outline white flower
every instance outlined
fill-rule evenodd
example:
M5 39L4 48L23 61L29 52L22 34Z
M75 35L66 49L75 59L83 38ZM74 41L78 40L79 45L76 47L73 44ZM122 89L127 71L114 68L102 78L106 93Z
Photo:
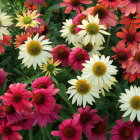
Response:
M120 100L118 101L122 103L120 106L121 111L125 111L125 114L124 112L123 117L125 117L129 115L130 115L130 120L133 121L134 121L136 117L139 122L140 120L140 87L132 86L131 85L130 90L126 89L125 90L126 93L121 93Z
M70 20L65 20L67 21L63 23L64 25L63 27L62 25L62 30L59 31L63 34L60 35L64 38L66 38L66 42L67 40L69 44L72 43L73 44L78 42L79 40L78 36L77 36L75 31L76 25L72 23L72 19L68 19Z
M33 39L30 37L29 36L27 41L24 42L26 43L20 46L19 47L20 51L19 53L19 57L17 58L22 59L23 59L22 62L23 63L29 68L29 66L30 68L32 64L35 70L38 64L39 67L43 66L42 65L42 63L47 63L46 59L48 59L48 57L52 57L50 53L49 52L52 48L52 46L48 45L52 42L49 42L49 39L45 39L44 40L45 36L40 36L40 38L38 33L37 35L33 37Z
M3 40L3 35L9 35L10 34L9 31L5 28L7 27L11 25L12 25L12 20L10 16L9 17L6 13L2 13L0 10L0 40Z
M80 106L83 104L83 107L85 107L88 102L91 106L93 101L94 102L95 102L94 97L99 98L99 90L94 84L89 82L86 78L78 76L77 75L77 79L73 79L68 81L68 84L69 82L72 86L68 88L67 92L65 93L70 94L69 99L72 98L72 104L74 104L77 100L77 105Z
M111 76L117 74L117 71L116 66L111 65L113 61L108 59L110 59L110 57L109 56L105 58L105 57L103 54L100 58L98 55L92 55L94 56L90 57L90 60L83 64L84 67L82 71L83 72L82 76L86 77L89 81L95 83L98 87L106 89L106 88L110 88L112 84L116 81L115 77Z
M100 25L99 22L98 13L95 17L89 14L88 16L88 20L83 19L82 21L82 25L78 25L79 28L84 29L78 32L78 35L81 39L82 37L85 45L86 45L91 42L93 45L96 44L99 46L103 44L105 41L103 36L102 35L102 34L109 35L111 35L107 32L103 30L107 30L106 29L104 25Z

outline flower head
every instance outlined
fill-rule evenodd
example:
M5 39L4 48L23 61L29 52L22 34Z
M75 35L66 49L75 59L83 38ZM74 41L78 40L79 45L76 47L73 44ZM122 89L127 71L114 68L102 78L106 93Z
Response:
M7 73L2 69L0 69L0 86L1 88L6 81L7 79L6 76L7 78Z

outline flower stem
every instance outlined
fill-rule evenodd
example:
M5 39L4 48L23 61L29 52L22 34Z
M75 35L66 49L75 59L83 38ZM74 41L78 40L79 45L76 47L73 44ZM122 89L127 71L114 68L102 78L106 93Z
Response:
M29 140L33 140L33 137L32 130L29 130Z
M106 48L105 46L106 50L109 46L110 36L112 35L109 35L107 39ZM108 32L110 33L111 31L110 27Z

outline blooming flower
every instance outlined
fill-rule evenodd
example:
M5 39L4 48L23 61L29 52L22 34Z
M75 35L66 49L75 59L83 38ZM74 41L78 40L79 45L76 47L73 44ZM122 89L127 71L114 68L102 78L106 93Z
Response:
M36 4L32 4L28 2L24 2L25 7L30 10L37 10L38 9L38 5Z
M130 84L131 83L135 81L136 79L136 78L140 80L140 74L138 73L131 74L131 73L126 71L124 76L124 80L129 79Z
M134 138L137 139L138 139L138 138L140 134L140 122L136 119L135 119L132 124L133 126L133 130Z
M7 73L2 69L0 69L0 86L1 88L6 81L7 79L6 76L7 78Z
M27 84L17 83L15 84L11 84L9 87L9 91L8 91L2 96L1 97L1 98L3 101L5 105L11 105L15 108L16 112L20 113L23 112L29 108L33 107L32 106L32 105L28 99L32 98L32 95L29 93L31 92L25 89L26 85Z
M124 139L130 140L134 139L133 132L132 123L130 121L124 122L123 122L120 120L115 121L117 122L117 125L113 126L112 131L111 129L111 133L112 135L111 140L126 140Z
M79 106L83 105L84 108L86 105L86 103L88 103L92 105L92 102L95 102L94 97L99 98L99 91L98 87L95 86L94 83L90 82L85 78L83 77L77 76L77 79L73 79L68 81L68 84L69 82L72 86L68 88L67 92L65 93L70 94L69 99L73 97L72 102L73 105L77 100L77 105Z
M87 52L84 50L80 48L78 48L74 49L74 50L70 52L69 59L69 64L75 71L78 70L82 71L83 67L83 65L81 64L85 63L86 60L89 60L89 56Z
M30 4L31 3L37 3L38 4L39 3L44 4L46 2L43 0L28 0Z
M79 11L83 11L84 10L82 6L80 5L83 4L91 4L92 2L92 0L62 0L65 2L61 3L60 2L60 6L67 6L66 10L65 8L65 13L67 14L71 12L71 10L75 10L77 14L81 12Z
M114 12L108 9L104 6L99 4L98 4L93 7L88 8L88 9L82 12L85 14L90 14L94 16L98 15L100 22L98 23L107 27L113 26L117 26L116 25L118 21L118 17L113 13Z
M121 93L119 101L121 103L120 107L121 111L125 111L125 114L124 112L123 117L125 117L129 115L130 115L130 120L133 121L137 118L138 121L140 121L140 114L139 116L140 112L140 88L135 86L134 87L132 86L131 85L130 90L126 89L125 88L125 93Z
M37 26L41 23L36 19L41 15L37 13L37 10L33 10L35 11L29 11L26 13L23 12L23 13L22 17L21 15L17 15L19 16L15 19L19 22L15 25L18 26L21 28L23 28L27 29L29 27L39 27Z
M18 59L23 59L22 62L26 66L29 68L30 67L33 65L33 68L36 69L37 65L42 66L42 63L46 63L46 59L52 57L50 53L48 52L52 49L51 47L53 46L49 45L52 42L49 42L49 39L45 39L44 40L45 36L40 36L39 38L39 34L35 34L37 35L32 38L30 37L29 36L27 41L24 42L26 43L20 46L19 47L20 50Z
M83 39L84 45L88 45L86 44L91 43L94 45L94 44L99 45L103 44L103 42L105 42L104 38L101 34L111 35L107 32L103 30L107 29L102 25L99 24L99 19L97 14L94 18L93 16L89 14L88 16L88 20L84 20L83 18L82 23L82 25L78 25L79 28L84 29L78 32L78 36Z
M51 53L53 57L54 62L59 61L60 61L63 67L65 67L66 66L68 62L68 58L71 50L69 50L71 49L66 46L68 45L63 44L61 45L54 46L56 47L52 49L52 53Z
M7 15L6 13L2 13L0 9L0 40L3 40L3 35L9 35L10 34L6 27L8 27L12 25L13 24L12 21L11 16Z
M78 123L79 117L75 116L77 117L75 117L72 119L67 119L62 122L59 126L59 131L53 131L50 133L54 136L60 136L61 140L80 140L82 135L82 129L80 125Z

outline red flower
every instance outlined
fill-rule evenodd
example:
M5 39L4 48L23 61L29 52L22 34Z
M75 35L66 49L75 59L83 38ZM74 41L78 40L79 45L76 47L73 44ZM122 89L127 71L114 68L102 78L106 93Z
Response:
M65 8L65 13L67 14L71 12L71 10L75 10L77 14L79 14L81 10L82 12L84 10L82 6L80 5L83 4L91 4L92 2L92 0L62 0L65 2L61 3L60 2L60 6L67 6L66 10Z
M39 4L37 3L45 4L45 1L43 0L28 0L30 4L31 3L34 3Z
M26 2L24 2L25 7L29 9L30 10L37 10L38 9L38 5L37 4L33 4Z
M7 79L6 76L7 78L7 73L2 69L0 69L0 87L4 86L3 85L7 80Z

